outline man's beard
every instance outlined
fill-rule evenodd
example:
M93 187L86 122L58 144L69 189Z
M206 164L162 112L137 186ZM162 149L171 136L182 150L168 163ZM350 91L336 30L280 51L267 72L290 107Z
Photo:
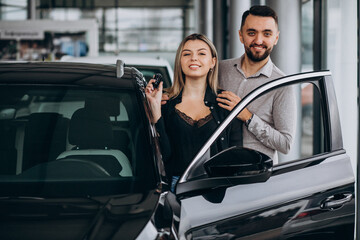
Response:
M250 47L245 47L245 51L249 59L254 62L259 62L265 59L269 56L272 51L272 48L268 48L266 47L265 51L262 55L258 54L254 55L251 50L251 46L252 47L255 45L252 45L254 44L250 45Z

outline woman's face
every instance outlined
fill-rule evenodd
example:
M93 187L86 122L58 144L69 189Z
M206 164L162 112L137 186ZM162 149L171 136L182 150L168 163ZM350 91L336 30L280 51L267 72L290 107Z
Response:
M201 78L206 77L210 69L214 67L216 62L216 58L212 56L210 48L204 41L200 40L188 40L185 44L181 53L181 57L180 59L181 63L181 67L183 72L187 78Z

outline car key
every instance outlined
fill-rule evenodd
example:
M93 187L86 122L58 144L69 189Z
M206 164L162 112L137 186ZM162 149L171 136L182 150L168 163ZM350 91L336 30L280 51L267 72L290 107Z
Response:
M163 77L160 73L156 73L154 77L155 81L153 84L154 89L155 88L159 88L158 87L161 81L163 81Z

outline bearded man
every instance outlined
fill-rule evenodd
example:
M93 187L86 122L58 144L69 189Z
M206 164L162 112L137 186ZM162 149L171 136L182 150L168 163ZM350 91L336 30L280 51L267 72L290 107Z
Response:
M244 12L239 33L240 40L243 45L245 50L245 54L239 58L224 60L220 62L219 69L219 83L221 88L227 90L218 95L217 101L220 106L230 111L243 97L263 83L286 75L276 67L270 59L270 55L279 38L278 17L274 10L267 6L252 6L248 11ZM281 152L285 154L289 152L293 141L296 127L296 108L295 89L292 87L284 87L268 93L249 104L237 117L244 122L243 131L243 146L262 152L272 158L275 165L278 161L277 151Z

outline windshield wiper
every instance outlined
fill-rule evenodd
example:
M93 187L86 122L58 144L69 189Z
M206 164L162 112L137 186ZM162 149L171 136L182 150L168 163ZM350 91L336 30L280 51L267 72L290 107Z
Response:
M106 210L111 208L111 206L110 201L114 198L109 198L105 203L101 205L97 213L93 219L93 220L86 231L85 230L85 234L82 239L85 240L90 240L95 239L96 236L99 231L104 220L104 214Z

